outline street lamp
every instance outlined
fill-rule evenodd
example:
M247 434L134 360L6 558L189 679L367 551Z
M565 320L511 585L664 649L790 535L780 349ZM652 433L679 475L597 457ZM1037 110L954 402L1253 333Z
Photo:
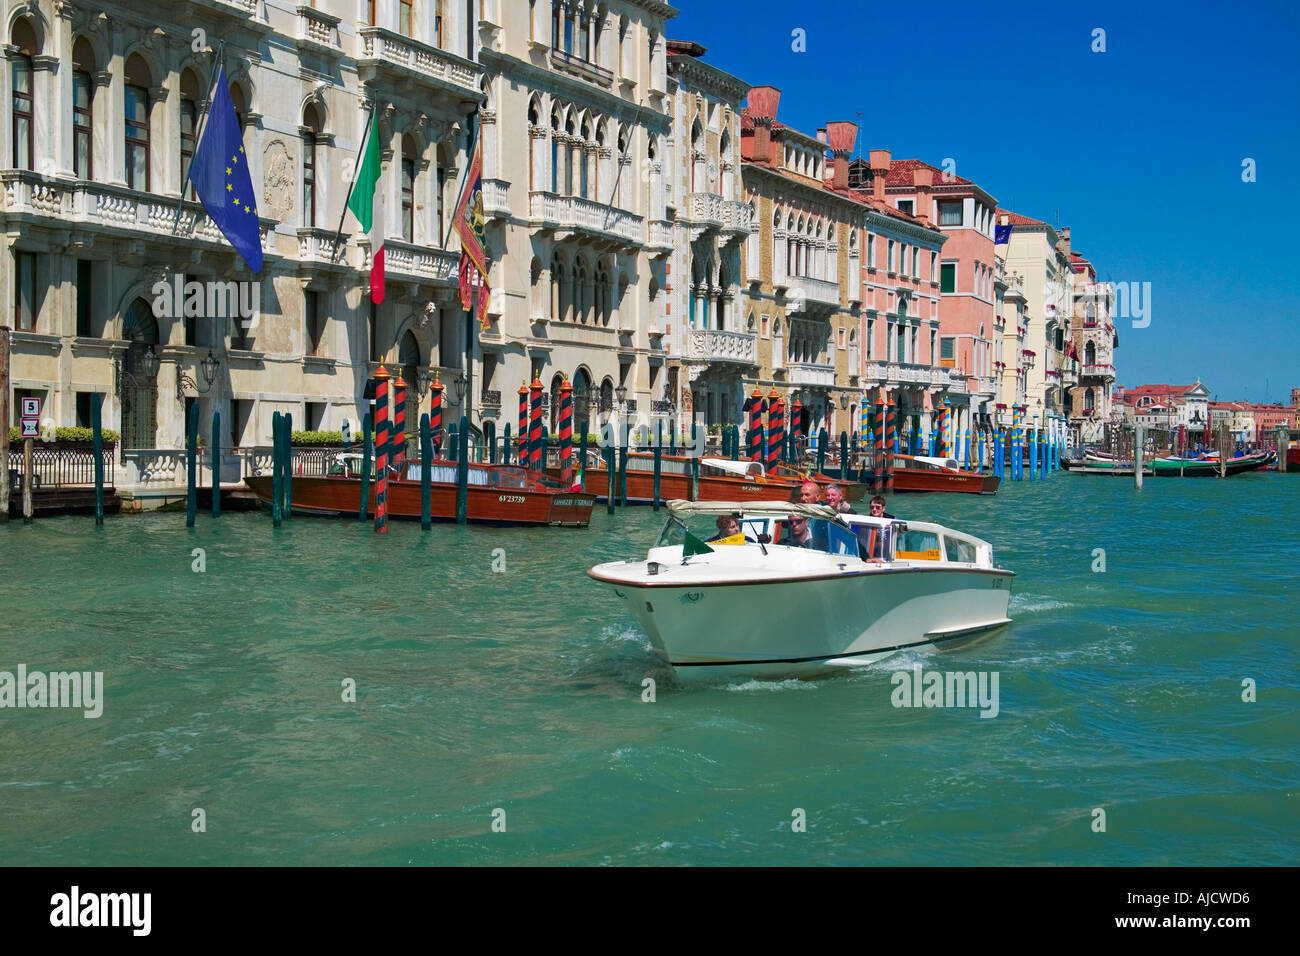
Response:
M615 388L616 397L620 407L623 405L626 395L627 390L625 386L620 385Z
M463 371L459 373L454 381L454 386L458 399L458 403L463 403L467 387L467 379Z
M840 405L842 409L847 410L851 401L850 395L846 392L842 392L840 396Z
M425 392L430 391L431 383L430 374L428 368L420 368L417 372L417 386L418 392L422 397Z
M218 369L218 362L215 358L212 351L210 349L208 355L201 361L200 366L203 378L206 384L205 392L210 390L215 380Z
M155 377L159 368L159 360L151 345L140 360L140 369L144 378L151 379Z

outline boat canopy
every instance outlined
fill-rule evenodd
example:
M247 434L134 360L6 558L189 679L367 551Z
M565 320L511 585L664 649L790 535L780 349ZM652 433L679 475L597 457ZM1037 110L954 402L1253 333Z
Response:
M715 469L742 477L756 477L761 478L766 475L762 462L746 460L736 460L707 457L701 459L701 466Z
M960 470L960 466L957 460L953 458L943 458L923 456L915 456L911 459L913 460L939 468L954 470ZM901 458L906 456L896 456Z
M771 515L784 516L792 514L800 514L813 518L827 519L842 517L834 509L827 505L782 501L748 501L744 502L702 501L690 501L675 499L666 502L670 513L678 517L742 513L746 515Z

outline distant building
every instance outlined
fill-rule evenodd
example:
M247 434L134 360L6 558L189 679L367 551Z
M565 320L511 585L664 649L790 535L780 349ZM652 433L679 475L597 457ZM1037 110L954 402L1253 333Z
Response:
M1120 343L1113 322L1115 294L1110 283L1098 283L1095 269L1090 261L1072 250L1070 257L1073 279L1073 317L1071 338L1066 352L1072 370L1077 369L1079 384L1069 389L1071 425L1077 429L1081 440L1087 442L1099 439L1105 424L1111 420L1116 376L1113 353Z
M1207 431L1210 425L1209 402L1209 389L1199 381L1191 385L1176 385L1160 384L1142 385L1122 392L1122 402L1133 410L1135 423L1150 427L1176 429L1181 426L1186 429L1186 441L1190 444L1210 440ZM1168 424L1157 424L1142 417L1163 414ZM1157 412L1157 405L1163 411Z

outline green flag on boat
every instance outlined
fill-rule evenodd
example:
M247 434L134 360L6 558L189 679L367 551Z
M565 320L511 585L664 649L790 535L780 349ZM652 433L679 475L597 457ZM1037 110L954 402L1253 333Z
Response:
M686 530L684 544L683 555L684 559L694 555L701 554L713 553L714 549L700 539Z

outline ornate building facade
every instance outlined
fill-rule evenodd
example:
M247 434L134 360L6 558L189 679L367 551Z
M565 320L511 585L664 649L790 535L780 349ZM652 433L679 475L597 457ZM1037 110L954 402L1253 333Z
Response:
M454 298L457 250L446 229L465 156L466 117L485 100L471 3L446 3L437 17L410 18L410 6L387 0L364 4L333 0L295 8L251 2L183 3L146 9L129 3L29 0L6 5L5 101L19 104L0 134L7 253L0 268L0 292L15 302L12 374L14 393L35 394L58 425L88 424L91 394L104 396L104 425L122 432L123 484L130 485L153 467L152 450L181 448L186 407L197 402L204 436L216 410L232 445L268 444L273 412L289 413L296 429L335 429L364 410L364 384L380 360L402 368L416 400L421 370L460 367L465 346ZM182 185L217 64L216 37L246 149L260 225L264 268L255 277L192 198L182 202ZM334 246L371 102L375 102L387 209L387 298L371 303L366 282L371 251L350 220ZM198 283L203 294L173 309L187 283Z

